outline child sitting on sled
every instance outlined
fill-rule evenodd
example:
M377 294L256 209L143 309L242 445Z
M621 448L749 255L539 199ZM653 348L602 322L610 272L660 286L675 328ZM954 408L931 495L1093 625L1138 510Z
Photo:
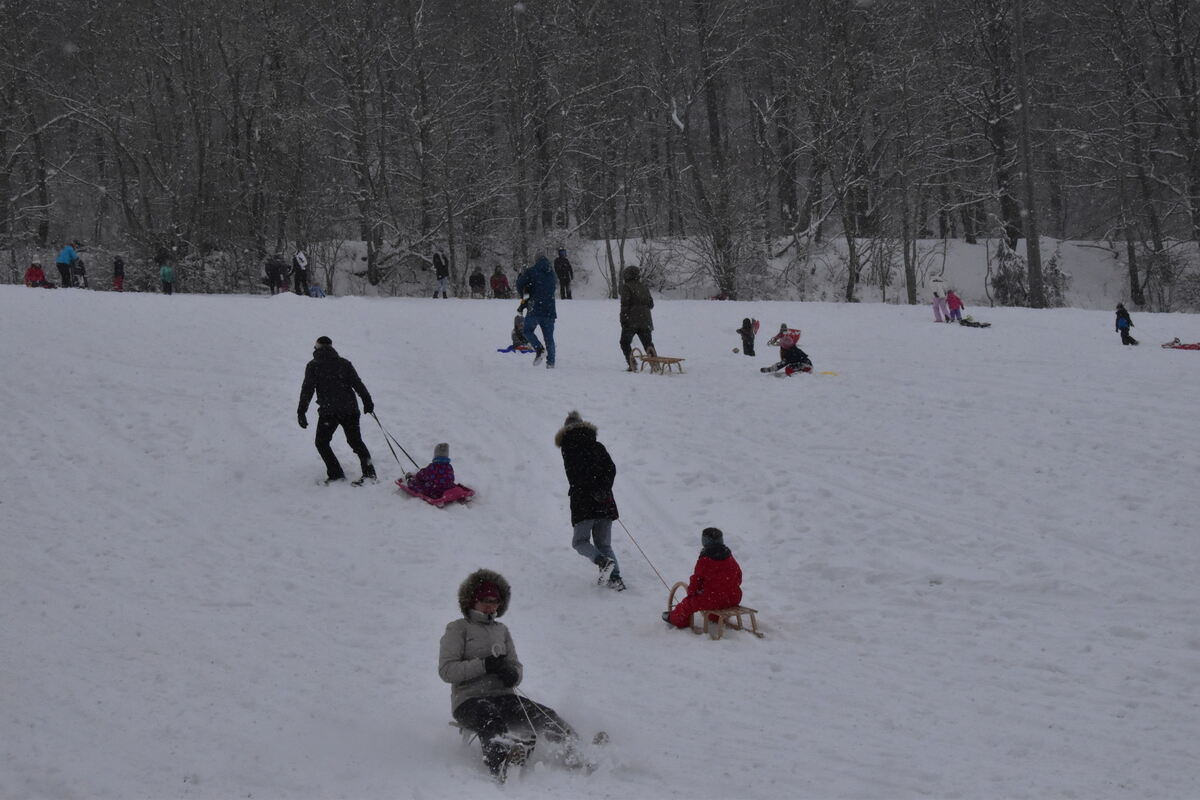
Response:
M680 629L689 627L694 613L700 610L721 609L739 605L742 598L741 584L742 576L739 564L723 541L723 533L719 528L710 527L703 529L701 537L702 549L687 587L687 595L670 611L662 613L662 620ZM716 621L716 615L709 615L711 621Z
M779 345L781 360L773 365L761 368L760 371L764 373L772 373L779 377L784 377L799 373L810 373L814 370L810 358L796 344L797 340L789 334L782 334L772 339L771 343Z
M440 498L445 491L455 486L455 474L449 458L449 447L447 443L438 443L434 449L434 456L431 463L414 474L410 473L405 473L405 480L408 488L422 495L432 498Z

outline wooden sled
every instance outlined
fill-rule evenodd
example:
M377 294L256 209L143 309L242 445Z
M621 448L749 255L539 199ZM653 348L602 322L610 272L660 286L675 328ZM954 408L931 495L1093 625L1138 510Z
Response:
M678 357L669 357L643 354L638 348L632 348L631 353L632 357L641 361L640 371L644 371L648 364L652 374L669 374L673 366L681 374L683 373L682 362L686 359Z
M764 638L765 634L758 629L755 609L739 605L727 608L699 610L694 612L690 625L692 632L697 635L707 633L712 640L717 640L722 638L726 628L750 632L758 638ZM677 604L675 597L677 591L681 589L686 595L687 583L677 582L671 587L667 609L669 613ZM701 615L702 625L698 627L695 622L695 614ZM748 616L750 623L749 630L744 625L743 616ZM714 623L708 619L710 614L719 617Z
M403 491L411 496L419 498L430 504L440 508L452 502L466 503L475 494L474 490L460 484L456 484L444 492L441 497L433 498L420 493L408 486L403 478L395 480L396 485Z

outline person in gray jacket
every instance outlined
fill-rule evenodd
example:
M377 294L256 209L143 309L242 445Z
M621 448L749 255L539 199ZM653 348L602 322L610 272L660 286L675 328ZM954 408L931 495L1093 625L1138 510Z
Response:
M447 625L440 643L439 676L451 686L452 717L464 728L476 733L481 743L484 762L497 781L504 782L509 763L522 764L532 752L539 733L556 746L556 752L568 766L582 766L583 762L577 749L578 737L568 724L552 709L519 695L514 688L522 681L523 669L507 626L497 620L508 609L511 593L510 584L498 572L479 568L464 580L458 589L458 601L462 616Z

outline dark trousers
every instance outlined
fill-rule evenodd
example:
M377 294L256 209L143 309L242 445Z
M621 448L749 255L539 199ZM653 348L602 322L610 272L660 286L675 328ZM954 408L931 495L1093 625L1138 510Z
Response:
M755 356L754 345L754 335L750 335L742 334L742 350L744 355L751 356Z
M61 287L66 288L72 286L72 269L70 264L57 263L56 265L59 271L61 280Z
M166 295L171 295L173 292L173 283L166 281L162 281L162 293Z
M572 297L569 280L560 280L559 284L560 290L560 299L572 299Z
M360 426L360 415L356 413L344 415L319 414L315 439L315 445L327 468L327 478L338 479L345 477L342 467L331 446L332 437L339 426L343 428L347 443L359 458L364 474L371 465L371 456L361 437Z
M1119 329L1120 336L1123 345L1137 345L1138 341L1131 336L1128 329L1122 328L1124 329Z
M553 709L514 694L469 698L453 710L453 717L461 725L477 734L482 745L484 761L493 772L498 771L508 752L506 743L493 741L498 737L503 737L511 732L515 737L534 738L541 735L548 741L572 746L578 736Z
M294 283L294 292L299 295L306 295L308 292L308 276L307 271L302 271L296 270L293 275Z
M655 355L651 332L650 328L623 328L621 334L619 342L621 350L624 355L626 362L631 364L631 348L632 340L636 334L642 346L644 353L648 355Z

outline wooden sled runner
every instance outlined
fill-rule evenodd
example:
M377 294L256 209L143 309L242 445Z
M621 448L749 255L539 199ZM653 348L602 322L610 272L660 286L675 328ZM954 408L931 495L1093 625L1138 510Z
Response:
M695 611L690 626L693 633L698 634L708 633L710 639L717 640L722 638L726 628L750 632L758 638L764 638L765 634L758 629L755 609L739 605L722 609L710 609ZM669 613L677 605L676 592L682 589L686 595L687 585L683 582L677 582L671 587L667 609ZM748 616L750 624L749 630L744 625L743 616ZM695 620L697 613L701 617L702 625L697 627ZM709 615L716 615L719 619L713 623L709 619Z
M421 499L430 504L440 508L452 502L466 503L475 494L474 490L460 484L456 484L444 492L441 497L435 498L429 497L416 491L408 486L403 478L395 480L396 485L407 494Z
M652 374L669 374L673 366L681 374L683 373L682 362L686 358L643 354L638 348L632 348L631 353L633 358L640 360L641 364L640 371L644 371L648 364Z

